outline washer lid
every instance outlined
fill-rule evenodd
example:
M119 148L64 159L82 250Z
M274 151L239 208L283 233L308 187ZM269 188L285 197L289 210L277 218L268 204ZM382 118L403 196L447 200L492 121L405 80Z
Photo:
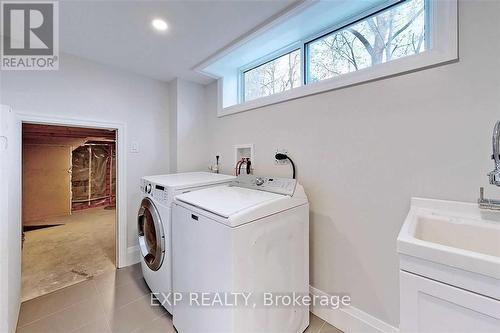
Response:
M282 195L268 192L239 187L218 186L216 187L191 192L179 195L176 198L177 200L205 210L227 219L236 214L257 207L281 200L286 200L289 196Z
M143 177L144 180L161 185L168 187L175 188L185 188L221 183L226 183L236 178L233 176L213 173L207 172L190 172L188 173L184 173L170 174L150 176Z

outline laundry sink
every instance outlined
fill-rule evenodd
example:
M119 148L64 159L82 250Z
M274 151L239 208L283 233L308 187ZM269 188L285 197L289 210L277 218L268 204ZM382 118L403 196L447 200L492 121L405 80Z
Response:
M453 248L460 249L492 256L500 257L500 228L485 222L479 223L475 220L462 219L451 217L437 215L432 213L427 215L418 216L414 236L420 240L443 245Z
M478 204L415 198L411 201L411 207L399 234L397 241L399 255L400 315L400 332L500 332L500 212L480 209Z
M413 198L411 208L398 237L398 253L449 266L498 279L500 279L500 212L480 210L477 204L427 199Z

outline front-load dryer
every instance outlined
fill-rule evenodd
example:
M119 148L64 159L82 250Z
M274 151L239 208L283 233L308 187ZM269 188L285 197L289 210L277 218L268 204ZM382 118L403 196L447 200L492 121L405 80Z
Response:
M142 197L138 214L138 236L141 259L141 266L144 278L150 289L157 297L161 303L170 313L172 312L171 299L167 299L172 291L172 257L171 250L172 246L171 229L171 206L175 195L214 186L228 184L236 177L226 175L203 172L191 172L165 175L147 176L142 178L140 186Z

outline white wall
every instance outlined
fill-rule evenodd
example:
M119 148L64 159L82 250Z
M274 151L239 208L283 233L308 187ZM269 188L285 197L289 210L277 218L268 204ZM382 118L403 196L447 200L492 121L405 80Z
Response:
M62 53L59 71L2 71L0 80L1 86L0 103L10 105L16 112L31 113L39 115L100 121L124 123L126 127L126 136L127 148L134 142L139 144L139 153L131 153L128 148L126 158L127 203L128 247L135 246L137 241L136 232L136 221L137 211L140 200L139 182L143 175L169 173L169 134L168 85L165 83L105 66Z
M204 161L208 147L208 140L211 136L207 124L211 115L206 111L204 91L205 91L205 86L180 79L175 79L169 83L169 91L171 98L171 105L170 109L171 117L171 121L174 122L175 128L171 128L171 142L175 142L175 147L171 148L171 169L178 172L201 171L208 171L209 162ZM174 170L172 164L176 165ZM215 160L215 156L211 159Z
M9 168L8 172L9 176L8 180L9 184L8 189L9 193L8 204L8 224L7 243L9 248L7 252L8 254L8 313L10 321L9 328L12 333L17 324L18 311L20 306L21 286L21 244L15 241L21 239L21 234L22 230L21 223L21 212L22 208L20 194L16 190L22 186L21 177L21 169L13 167L18 164L14 162L19 159L21 155L21 134L16 127L19 125L15 118L9 130L10 131L9 156ZM18 196L14 196L17 192Z
M170 159L169 164L171 172L177 172L177 110L177 102L178 98L177 95L177 91L178 83L176 78L168 83L169 97L169 127L170 131L169 135L170 143L170 148L169 155Z
M6 115L10 112L9 108L0 105L0 253L3 255L0 255L0 294L5 296L8 292L8 256L6 255L8 252L7 236L8 230L8 181L9 175L7 174L8 170L8 166L7 162L8 154L7 148L8 148L6 119ZM8 302L8 297L2 297L0 300L0 331L9 331Z
M211 142L205 158L207 163L215 153L221 152L223 170L232 171L232 145L240 143L255 143L255 173L263 175L289 175L289 167L273 165L273 154L276 148L286 148L296 163L299 179L306 188L311 204L311 285L326 292L351 294L354 306L394 326L398 326L399 318L398 261L396 250L396 237L409 208L410 197L417 196L474 202L477 198L479 186L485 186L487 195L491 195L495 189L488 185L486 174L493 166L491 156L491 135L494 121L500 118L500 1L459 1L460 62L287 102L221 118L216 118L216 84L211 84L206 91L207 103L211 118L208 131Z

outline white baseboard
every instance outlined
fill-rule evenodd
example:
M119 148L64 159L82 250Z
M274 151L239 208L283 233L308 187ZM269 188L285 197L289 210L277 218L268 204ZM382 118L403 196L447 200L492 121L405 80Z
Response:
M128 247L127 250L126 262L126 266L132 265L140 262L140 251L139 246L135 245L137 246Z
M338 308L340 309L335 309L317 306L311 306L311 312L322 319L346 333L356 333L360 332L367 333L399 333L399 329L353 306ZM320 290L310 286L310 294L313 296L331 296Z
M399 333L399 329L363 311L353 306L338 308L340 309L334 309L326 307L315 306L311 306L311 312L322 319L346 333ZM141 259L139 246L127 247L127 266L139 263ZM332 296L314 287L310 286L310 294L313 296Z

